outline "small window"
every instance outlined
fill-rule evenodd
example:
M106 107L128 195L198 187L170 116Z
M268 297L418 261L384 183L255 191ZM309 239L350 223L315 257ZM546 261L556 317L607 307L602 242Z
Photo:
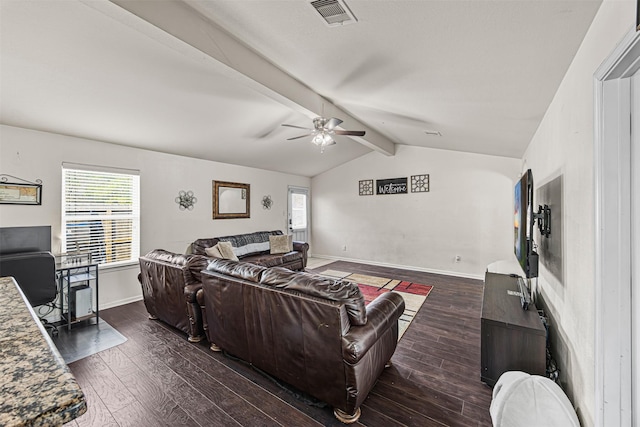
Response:
M296 230L303 229L307 228L307 198L306 194L292 193L291 196L291 226L292 230Z
M62 252L90 252L92 260L103 266L109 266L137 262L139 255L139 238L140 208L139 173L134 171L79 165L63 164L62 239Z

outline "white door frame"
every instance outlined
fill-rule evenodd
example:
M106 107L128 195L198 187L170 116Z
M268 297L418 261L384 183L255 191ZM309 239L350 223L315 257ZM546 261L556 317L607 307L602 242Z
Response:
M594 74L595 115L594 122L595 230L595 402L596 406L595 425L600 427L632 425L634 414L633 408L632 379L634 368L632 361L632 303L631 280L631 190L630 85L629 78L640 66L640 34L633 29L624 38Z

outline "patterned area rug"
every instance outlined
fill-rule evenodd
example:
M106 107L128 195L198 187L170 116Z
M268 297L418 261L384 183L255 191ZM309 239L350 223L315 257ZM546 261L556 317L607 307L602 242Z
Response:
M348 280L357 283L365 299L365 303L368 304L378 296L383 293L392 291L400 293L405 302L405 310L399 320L399 333L398 340L402 337L429 294L432 290L433 286L381 277L358 274L354 274L347 272L329 269L322 272L320 274L328 277Z

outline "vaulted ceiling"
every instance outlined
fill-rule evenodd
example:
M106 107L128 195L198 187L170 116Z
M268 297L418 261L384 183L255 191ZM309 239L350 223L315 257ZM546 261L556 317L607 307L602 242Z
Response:
M308 176L315 175L374 150L392 156L397 143L520 158L540 122L599 7L601 0L540 1L536 0L417 1L346 0L357 22L330 28L307 0L273 0L237 1L201 0L171 1L87 0L0 1L0 123L176 154ZM280 126L284 123L311 128L312 118L322 114L343 119L343 129L366 130L364 138L340 138L322 154L308 139L285 140L306 132Z

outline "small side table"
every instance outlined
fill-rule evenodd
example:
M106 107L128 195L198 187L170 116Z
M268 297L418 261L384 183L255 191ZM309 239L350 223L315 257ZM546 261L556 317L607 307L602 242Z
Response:
M66 323L68 330L71 330L72 325L96 317L96 324L99 317L99 274L98 263L92 262L90 258L74 258L70 260L61 259L56 261L56 273L58 281L59 293L61 297L61 312L62 324Z

